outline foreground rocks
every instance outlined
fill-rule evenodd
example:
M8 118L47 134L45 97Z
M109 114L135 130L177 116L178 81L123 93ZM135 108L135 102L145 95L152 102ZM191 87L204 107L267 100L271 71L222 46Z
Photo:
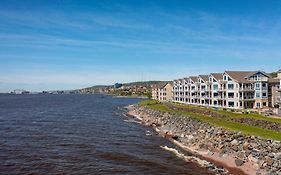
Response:
M258 127L266 129L274 130L280 132L281 132L281 127L280 123L275 122L271 122L263 120L257 120L253 118L232 118L224 114L220 114L218 113L205 108L186 108L176 107L172 105L167 104L167 108L168 107L174 110L180 110L188 112L197 113L205 115L210 116L217 118L221 118L225 120L241 123L245 124L249 124L249 125Z
M235 165L239 167L249 163L256 169L255 174L281 174L281 144L279 141L271 140L264 140L264 139L252 136L246 136L238 132L229 131L219 127L215 127L205 123L200 122L185 116L179 116L154 110L146 107L141 107L137 106L135 109L135 113L142 118L142 121L146 124L158 128L161 132L165 133L166 137L169 137L180 142L184 145L191 148L196 148L202 151L208 151L209 155L217 154L222 157L227 156L232 156L235 160Z

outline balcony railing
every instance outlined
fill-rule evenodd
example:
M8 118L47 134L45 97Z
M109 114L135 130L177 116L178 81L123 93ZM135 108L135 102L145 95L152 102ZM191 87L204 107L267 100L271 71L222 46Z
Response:
M245 96L242 98L243 97L239 97L240 100L254 100L254 96Z
M242 88L244 89L240 89L240 91L254 91L254 89L252 88Z

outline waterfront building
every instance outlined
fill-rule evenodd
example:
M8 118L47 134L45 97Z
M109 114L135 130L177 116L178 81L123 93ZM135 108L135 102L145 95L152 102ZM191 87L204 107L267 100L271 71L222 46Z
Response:
M173 101L180 103L214 107L218 107L236 109L261 109L273 107L278 103L280 103L280 97L281 93L280 88L281 70L279 73L280 79L273 78L268 74L262 71L226 71L222 73L212 73L208 75L191 76L186 78L174 80L173 83Z
M161 83L158 85L153 85L152 88L152 99L160 101L171 101L173 100L173 96L172 92L173 86L170 82L165 82L167 83Z
M277 85L276 90L277 94L276 92L277 95L276 99L276 103L281 110L281 68L277 73L277 78L279 81L279 86Z

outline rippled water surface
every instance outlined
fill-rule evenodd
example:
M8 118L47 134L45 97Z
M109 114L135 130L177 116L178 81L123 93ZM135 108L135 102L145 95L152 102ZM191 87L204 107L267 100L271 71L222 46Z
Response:
M123 107L130 104L137 103L138 99L117 98L101 95L0 95L0 174L98 174L179 174L202 175L209 174L206 169L198 167L196 164L186 162L160 147L161 146L175 147L163 138L159 137L149 128L134 122L125 122L130 119L122 115L124 112Z

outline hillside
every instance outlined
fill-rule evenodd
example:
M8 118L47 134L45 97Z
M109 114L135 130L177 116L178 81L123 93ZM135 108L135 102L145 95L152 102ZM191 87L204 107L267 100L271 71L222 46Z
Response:
M167 81L140 81L136 82L122 83L123 88L124 87L127 87L127 89L131 87L146 87L150 92L151 90L151 85L157 85L161 83L165 82ZM81 89L77 90L81 93L94 93L107 92L107 90L112 89L113 89L114 86L112 85L97 85L89 87L88 87Z

